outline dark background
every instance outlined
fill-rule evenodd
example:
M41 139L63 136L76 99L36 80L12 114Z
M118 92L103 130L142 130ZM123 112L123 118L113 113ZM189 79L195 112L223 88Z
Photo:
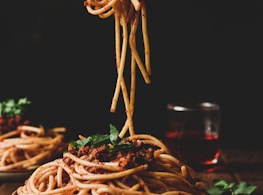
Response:
M263 33L263 1L178 1L147 0L147 17L151 51L151 60L152 72L150 85L146 85L138 70L134 119L136 133L145 132L160 136L164 131L166 117L165 106L167 102L184 101L211 101L219 103L221 107L222 119L221 131L223 147L244 147L263 148L261 133L263 129L262 124L262 93ZM1 35L0 79L1 83L0 99L27 97L32 101L32 107L29 111L32 118L41 121L46 127L61 126L67 126L67 139L76 139L78 134L90 135L96 132L108 132L110 122L120 129L126 118L121 97L118 102L117 112L113 114L108 111L110 107L116 82L114 24L113 17L103 19L89 14L83 5L83 1L71 0L15 0L13 1L1 1L0 15Z

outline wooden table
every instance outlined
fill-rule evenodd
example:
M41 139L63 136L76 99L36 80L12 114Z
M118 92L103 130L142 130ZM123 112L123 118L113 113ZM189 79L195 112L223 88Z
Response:
M206 181L208 187L212 185L212 182L214 178L224 179L229 182L236 182L245 181L249 183L257 186L257 188L253 195L263 195L263 150L247 149L223 149L221 155L218 165L210 169L199 170L195 169L196 173ZM23 181L0 181L0 195L10 195L18 186L23 185Z
M197 173L207 182L208 186L212 186L213 179L217 178L220 179L224 179L229 182L233 182L238 183L242 181L252 184L257 186L257 188L253 195L263 195L263 150L255 149L226 149L222 151L221 156L218 165L213 170L209 170L197 171Z

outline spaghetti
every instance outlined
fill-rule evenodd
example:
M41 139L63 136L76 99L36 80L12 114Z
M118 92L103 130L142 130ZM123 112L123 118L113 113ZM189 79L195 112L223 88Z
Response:
M19 187L14 194L17 195L58 195L62 194L75 195L153 195L161 194L164 195L205 195L205 185L202 181L195 173L193 169L187 165L182 163L174 156L170 152L164 144L156 137L146 134L135 134L132 117L133 117L135 94L136 67L138 67L146 83L149 84L151 71L150 64L150 50L147 29L145 0L85 0L85 5L89 13L104 18L114 15L115 23L116 53L116 65L118 75L114 94L110 111L115 112L120 90L122 91L126 112L127 119L120 132L115 127L110 125L110 135L95 135L87 137L80 135L77 141L70 142L68 146L68 151L64 153L62 158L58 158L54 160L42 165L34 171L32 175L26 180L24 185ZM136 48L136 33L140 19L141 15L143 41L145 46L144 48L145 64L142 61ZM126 61L126 57L128 45L131 51L131 78L130 95L128 92L123 74ZM125 137L128 131L129 136Z
M146 84L150 84L151 80L150 79L151 70L150 61L150 47L148 34L147 27L147 17L145 1L146 0L85 0L84 5L89 13L93 15L97 15L101 18L106 18L114 14L115 24L115 42L116 64L118 76L110 110L110 112L115 112L116 110L118 98L121 90L123 96L127 118L125 123L120 134L122 137L129 129L129 134L132 135L134 134L133 120L132 120L134 108L136 72L137 67L138 67L143 77ZM126 63L127 51L130 47L131 55L131 79L130 94L128 94L126 83L123 75ZM140 56L137 49L137 40L136 33L138 29L140 21L141 23L142 36L144 45L144 63Z
M130 143L131 147L119 149L114 153L107 150L113 146L110 144L106 146L102 145L98 147L92 147L92 143L86 144L75 150L73 145L69 144L69 151L64 153L63 157L47 163L41 166L26 180L25 185L18 188L15 194L22 195L29 195L33 194L44 195L70 194L75 195L129 195L155 195L159 194L168 195L188 195L192 194L196 195L200 195L204 194L204 183L198 178L193 170L188 166L181 163L178 159L171 155L165 145L159 139L147 134L138 134L122 139L120 143L126 144ZM79 143L86 142L89 138L80 136Z
M60 155L62 151L64 151L66 147L65 143L63 141L64 137L60 132L65 132L65 128L57 128L51 129L46 133L43 127L38 127L27 125L21 125L16 129L0 135L0 171L17 171L30 170L34 169L38 167L42 164L54 159L55 157Z

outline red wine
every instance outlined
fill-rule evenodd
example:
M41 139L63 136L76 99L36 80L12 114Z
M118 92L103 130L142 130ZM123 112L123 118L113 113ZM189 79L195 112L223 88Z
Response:
M183 162L194 165L199 164L207 165L216 164L219 156L220 151L219 142L219 138L218 133L213 132L197 131L191 131L170 131L166 132L165 143L170 150L172 154Z

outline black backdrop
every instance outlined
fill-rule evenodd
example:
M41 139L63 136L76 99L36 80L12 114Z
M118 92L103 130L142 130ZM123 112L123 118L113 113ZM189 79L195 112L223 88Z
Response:
M261 135L262 128L262 87L261 82L262 78L263 46L262 42L263 28L263 1L173 1L147 0L147 9L148 27L151 49L151 58L152 72L150 85L145 84L139 72L138 75L134 119L136 131L162 135L165 123L165 106L168 101L213 101L221 104L222 114L222 142L225 147L263 147ZM66 126L68 130L67 134L69 139L76 139L78 134L88 135L97 132L108 132L110 122L120 128L123 124L126 116L123 110L123 102L121 98L118 103L117 112L112 115L109 110L116 82L114 28L114 22L113 17L103 19L89 14L83 5L83 1L69 0L16 0L14 1L1 1L0 17L1 25L1 56L0 60L1 68L1 84L0 99L28 97L33 103L29 116L40 121L46 126Z

